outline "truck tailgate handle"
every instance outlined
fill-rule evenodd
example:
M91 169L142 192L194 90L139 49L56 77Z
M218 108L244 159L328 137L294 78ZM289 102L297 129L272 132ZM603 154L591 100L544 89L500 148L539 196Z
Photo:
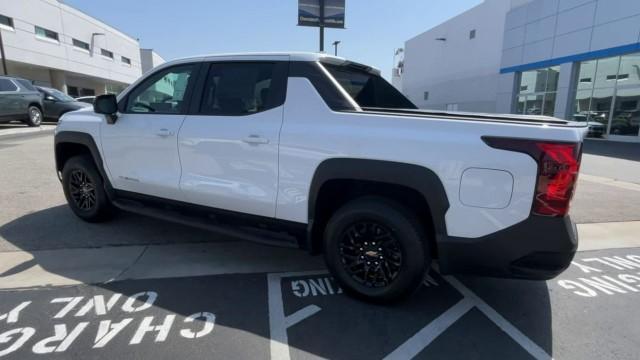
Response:
M242 141L249 144L267 144L269 143L269 139L255 135L251 135L249 136L244 138Z

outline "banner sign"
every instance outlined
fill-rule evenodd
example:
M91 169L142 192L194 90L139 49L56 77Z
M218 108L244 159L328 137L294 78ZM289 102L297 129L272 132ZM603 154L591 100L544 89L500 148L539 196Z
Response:
M299 0L298 19L298 25L303 26L337 28L345 28L345 0Z

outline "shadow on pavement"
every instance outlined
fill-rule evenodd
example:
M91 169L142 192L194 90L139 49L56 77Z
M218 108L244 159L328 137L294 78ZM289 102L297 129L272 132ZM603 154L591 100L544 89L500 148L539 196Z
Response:
M611 157L634 161L640 161L640 143L631 143L597 140L593 140L585 139L583 152L587 154Z
M66 204L31 213L0 226L0 236L4 238L18 249L27 251L78 248L94 248L108 246L119 246L211 242L220 242L231 241L231 239L221 239L209 232L194 228L127 213L120 213L111 222L94 224L84 222L75 216Z

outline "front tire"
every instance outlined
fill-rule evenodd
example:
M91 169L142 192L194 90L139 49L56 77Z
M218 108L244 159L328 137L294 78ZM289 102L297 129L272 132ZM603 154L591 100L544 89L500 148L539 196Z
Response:
M75 214L82 219L88 222L100 222L108 220L113 216L114 212L113 206L109 200L106 193L103 180L96 167L92 159L88 156L77 156L69 159L65 164L62 173L62 183L66 199L70 207Z
M31 127L38 127L42 124L43 115L42 111L36 106L29 106L28 111L28 117L26 121L26 124Z
M402 299L412 294L421 284L431 264L431 259L428 251L426 235L416 215L410 210L395 201L379 197L365 197L349 202L337 211L330 219L324 232L324 254L326 263L333 276L346 293L371 302L388 303Z

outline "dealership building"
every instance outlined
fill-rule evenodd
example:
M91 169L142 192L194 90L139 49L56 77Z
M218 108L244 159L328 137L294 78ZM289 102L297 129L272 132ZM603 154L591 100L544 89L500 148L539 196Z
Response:
M457 111L475 111L556 116L560 118L599 122L604 125L606 138L622 141L640 141L640 0L486 0L479 5L407 41L402 56L393 74L393 81L406 95L420 107Z
M74 96L88 96L106 93L117 93L141 76L143 72L142 56L146 56L144 65L147 69L165 61L150 50L141 51L138 40L80 11L57 0L20 0L18 1L0 1L0 31L3 42L8 74L30 80L39 85L53 87Z

